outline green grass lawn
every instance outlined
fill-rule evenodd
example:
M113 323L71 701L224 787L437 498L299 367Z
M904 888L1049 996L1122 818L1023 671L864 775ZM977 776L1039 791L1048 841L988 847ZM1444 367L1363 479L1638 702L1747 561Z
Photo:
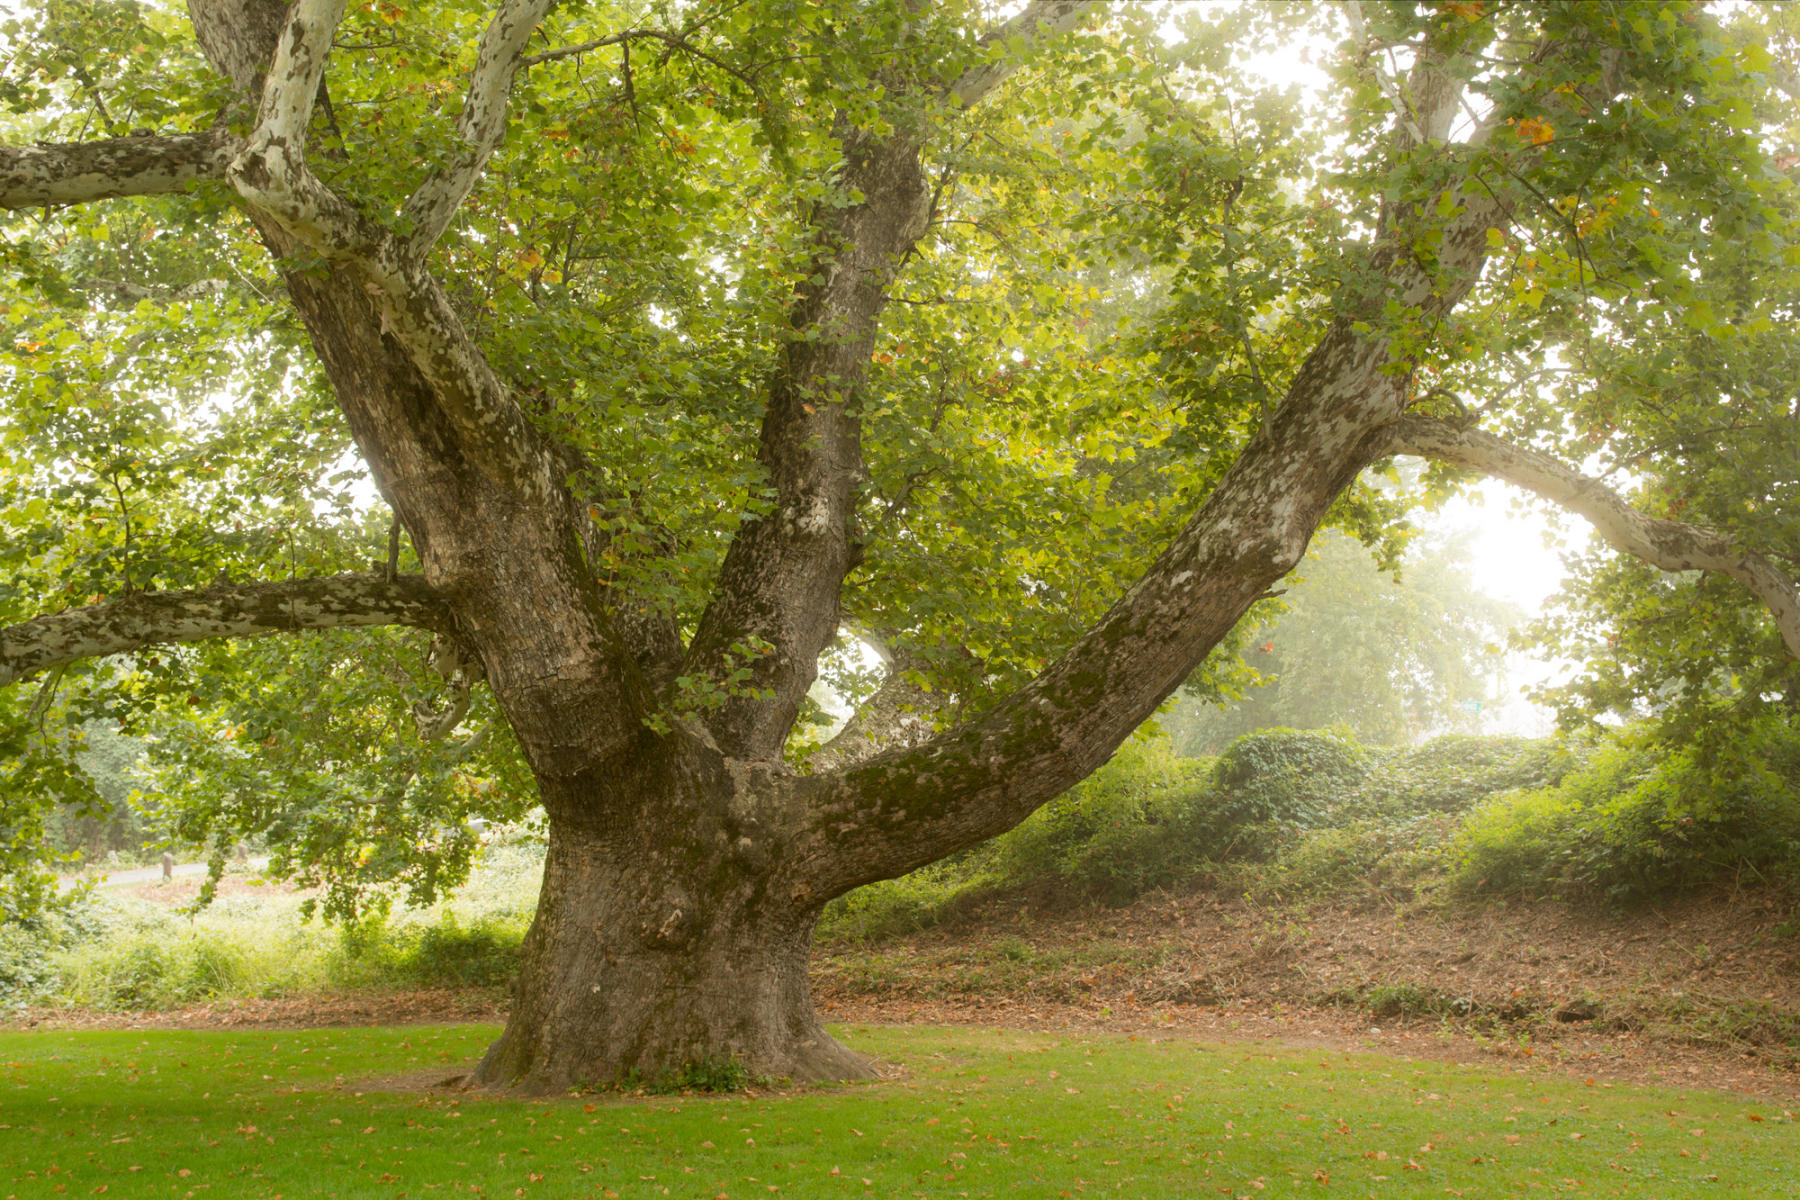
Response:
M758 1096L587 1097L526 1103L367 1090L369 1077L430 1069L452 1075L497 1033L491 1025L265 1032L0 1033L0 1197L408 1197L909 1197L1113 1195L1141 1197L1418 1196L1571 1193L1606 1196L1793 1196L1800 1187L1800 1124L1780 1108L1728 1094L1603 1085L1351 1054L961 1029L851 1028L849 1042L906 1068L900 1081Z

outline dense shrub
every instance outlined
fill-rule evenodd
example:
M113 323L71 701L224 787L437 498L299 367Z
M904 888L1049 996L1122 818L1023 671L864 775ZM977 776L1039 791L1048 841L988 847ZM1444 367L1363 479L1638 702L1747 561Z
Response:
M1052 890L1060 897L1126 904L1154 888L1186 885L1228 859L1265 858L1299 831L1348 811L1369 762L1369 753L1337 733L1275 729L1240 738L1218 760L1182 758L1160 739L1128 743L1100 771L1031 815L1020 826L991 843L901 878L872 885L828 905L821 927L827 937L870 938L930 926L961 905L999 892Z
M40 931L26 928L23 923L0 923L0 1011L24 1006L40 1000L52 990L56 979L56 973L51 963L51 954L56 945Z
M453 911L446 911L434 922L390 921L387 914L379 911L343 928L340 939L341 956L332 973L347 984L422 987L498 986L506 984L517 970L519 956L529 919L519 913L486 914L465 925Z
M62 976L56 962L61 953L85 940L107 936L113 924L108 905L79 889L25 915L10 914L0 919L0 1009L17 1008L50 1000L57 994Z
M1043 807L996 844L994 872L1002 882L1052 881L1080 896L1125 903L1151 888L1175 883L1207 857L1194 840L1217 796L1209 786L1211 760L1179 758L1163 740L1130 743L1093 776Z
M1377 812L1401 814L1466 811L1502 792L1525 788L1540 788L1558 783L1581 762L1581 750L1552 739L1447 735L1415 748L1401 749L1384 754L1371 769L1360 790L1366 807Z
M872 939L936 925L958 907L1004 891L1053 889L1059 896L1125 903L1155 887L1172 885L1190 876L1206 859L1194 846L1194 837L1210 798L1211 759L1180 758L1163 741L1133 741L1091 777L1045 805L1008 834L902 877L866 886L827 905L819 930L826 938Z
M1627 902L1698 884L1744 868L1791 878L1800 873L1800 731L1769 718L1744 730L1744 735L1707 753L1693 747L1669 748L1637 735L1620 735L1558 784L1505 797L1474 813L1458 840L1455 882L1462 890L1544 895L1586 895Z
M1351 894L1361 896L1410 896L1439 874L1447 861L1449 845L1461 826L1457 815L1427 812L1374 819L1356 819L1344 825L1311 830L1283 849L1276 861L1261 868L1254 879L1245 881L1251 890L1281 895Z
M1345 736L1328 731L1275 729L1247 735L1232 743L1216 762L1210 780L1212 796L1192 840L1193 848L1210 858L1241 857L1255 859L1270 857L1298 832L1341 820L1349 809L1369 769L1371 754Z
M1558 782L1582 761L1587 749L1546 739L1449 735L1417 747L1370 751L1368 772L1343 806L1332 809L1325 823L1285 840L1275 861L1243 881L1250 889L1277 894L1355 893L1364 895L1409 896L1437 882L1449 866L1465 812L1503 793Z

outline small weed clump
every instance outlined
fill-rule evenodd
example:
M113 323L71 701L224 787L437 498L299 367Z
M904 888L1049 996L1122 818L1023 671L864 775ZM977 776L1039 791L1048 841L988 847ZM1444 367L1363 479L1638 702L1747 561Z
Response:
M1391 1019L1399 1017L1466 1017L1475 1013L1476 1007L1469 998L1454 996L1439 989L1404 981L1389 983L1375 983L1339 990L1315 997L1320 1004L1359 1010L1376 1019Z
M743 1093L753 1088L773 1087L774 1081L770 1077L756 1074L736 1058L709 1058L686 1063L682 1067L647 1077L631 1072L616 1090L644 1095L717 1094Z

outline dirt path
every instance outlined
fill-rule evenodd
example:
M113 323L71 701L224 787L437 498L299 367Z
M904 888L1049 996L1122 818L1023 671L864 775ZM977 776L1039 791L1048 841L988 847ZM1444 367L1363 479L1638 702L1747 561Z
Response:
M91 881L98 887L134 886L160 882L164 879L161 865L155 865L101 873L85 872L79 875L58 876L58 891L68 892L82 882ZM171 876L176 879L205 877L210 865L202 862L172 864ZM263 871L271 860L268 855L250 857L241 867L233 863L233 871L257 873Z
M1287 1012L1187 1007L1068 1005L1002 996L951 1002L838 995L821 1000L822 1014L833 1026L919 1024L1021 1029L1053 1033L1105 1033L1130 1035L1153 1041L1172 1038L1382 1053L1401 1057L1469 1063L1493 1070L1554 1074L1600 1082L1626 1082L1719 1089L1766 1097L1800 1109L1800 1072L1772 1069L1760 1059L1717 1047L1685 1045L1654 1036L1573 1032L1536 1046L1490 1037L1428 1020L1402 1019L1375 1025L1321 1008ZM138 1014L33 1009L12 1028L67 1029L188 1029L255 1030L403 1024L495 1023L505 1020L505 996L493 991L438 990L305 999L220 1002L179 1011Z

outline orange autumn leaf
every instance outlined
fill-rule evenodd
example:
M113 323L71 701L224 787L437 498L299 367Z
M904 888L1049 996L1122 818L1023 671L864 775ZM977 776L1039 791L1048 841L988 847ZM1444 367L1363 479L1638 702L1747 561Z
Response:
M1546 122L1536 118L1526 117L1510 119L1508 123L1513 126L1520 139L1529 142L1535 146L1542 146L1555 138L1555 129Z

